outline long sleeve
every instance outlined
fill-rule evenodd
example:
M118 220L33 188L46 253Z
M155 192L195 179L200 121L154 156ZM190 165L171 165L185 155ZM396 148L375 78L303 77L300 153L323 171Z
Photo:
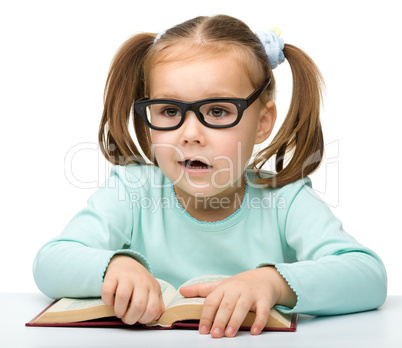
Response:
M118 253L123 253L134 258L149 269L149 265L142 255L135 251L129 249L132 238L133 213L130 205L129 194L117 174L112 171L112 176L89 198L87 207L79 212L69 223L61 235L51 240L40 249L35 258L33 269L34 277L38 287L43 293L52 298L69 297L84 297L99 296L105 270L111 258Z
M284 250L287 250L289 259L296 259L298 262L275 264L276 268L288 282L297 295L298 299L297 305L291 310L282 309L287 312L296 312L314 315L331 315L355 312L377 308L385 302L387 288L387 280L385 268L379 257L371 250L361 245L343 230L341 222L335 217L327 206L310 187L310 182L308 179L303 186L293 187L298 190L289 203L289 207L278 212L278 219L282 236Z
M165 177L158 167L152 166L129 165L124 167L114 166L110 179L88 199L88 206L77 214L66 227L62 234L45 244L38 253L34 262L34 276L39 289L52 298L99 296L105 271L111 258L116 254L126 254L140 262L157 276L177 286L189 279L202 274L236 274L265 263L276 267L297 294L298 302L294 308L279 308L284 311L320 315L340 314L377 308L386 300L386 273L380 258L373 252L360 244L344 231L341 223L312 189L309 179L302 180L278 189L264 189L250 185L239 210L227 219L214 223L199 222L189 215L179 206L170 181Z

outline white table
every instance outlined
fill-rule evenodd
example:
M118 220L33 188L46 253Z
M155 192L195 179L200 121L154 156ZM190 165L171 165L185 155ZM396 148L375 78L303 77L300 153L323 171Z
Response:
M401 325L402 303L402 296L390 296L380 309L372 311L347 315L328 317L319 317L299 316L297 332L265 332L258 336L252 336L246 331L241 332L234 338L213 339L208 335L201 335L195 330L162 330L99 328L63 328L25 327L25 323L31 319L53 301L41 294L0 293L0 348L7 348L16 347L20 348L41 347L98 347L131 347L209 347L309 347L354 347L374 348L402 347L402 329Z

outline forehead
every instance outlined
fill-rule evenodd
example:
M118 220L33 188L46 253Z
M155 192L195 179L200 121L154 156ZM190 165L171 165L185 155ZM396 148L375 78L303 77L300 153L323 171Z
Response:
M253 54L243 47L236 44L217 42L196 42L189 40L184 40L174 43L161 43L162 45L154 47L144 66L145 83L149 86L151 72L162 70L168 66L172 69L176 67L185 64L189 66L192 63L196 64L201 62L219 60L225 61L229 64L234 62L241 71L252 81L253 86L259 85L260 80L266 79L260 75L262 70L256 58Z
M171 60L167 61L162 61L154 66L149 73L149 82L148 87L149 97L153 99L158 98L168 98L186 100L191 101L214 97L239 97L244 98L248 96L253 89L252 84L241 64L229 54L225 55L221 54L194 59L188 59L177 61Z
M251 80L250 66L252 66L250 56L245 50L234 45L210 44L203 46L186 43L172 45L155 53L145 69L145 76L147 95L152 98L159 97L161 93L165 95L173 89L179 89L179 87L188 88L193 87L200 90L210 89L210 94L218 94L217 91L222 90L232 90L231 97L245 97L244 90L250 91L254 85Z

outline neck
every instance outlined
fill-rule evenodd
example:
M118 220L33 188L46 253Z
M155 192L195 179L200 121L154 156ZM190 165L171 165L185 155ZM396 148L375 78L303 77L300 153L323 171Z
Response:
M190 195L183 192L178 188L174 186L174 191L179 202L186 211L193 217L199 221L216 222L226 219L239 209L242 203L246 187L246 181L243 178L241 188L234 190L230 190L231 188L219 195L215 196L207 197L199 195L197 196Z

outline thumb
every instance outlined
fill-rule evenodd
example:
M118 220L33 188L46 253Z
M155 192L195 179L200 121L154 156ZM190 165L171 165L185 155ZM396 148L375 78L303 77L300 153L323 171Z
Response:
M183 287L182 286L179 290L181 295L185 297L207 297L218 285L220 281L213 281L215 282L201 283Z

